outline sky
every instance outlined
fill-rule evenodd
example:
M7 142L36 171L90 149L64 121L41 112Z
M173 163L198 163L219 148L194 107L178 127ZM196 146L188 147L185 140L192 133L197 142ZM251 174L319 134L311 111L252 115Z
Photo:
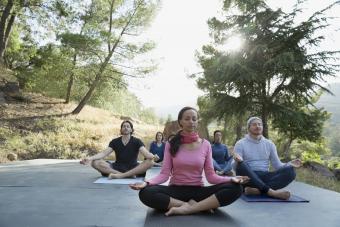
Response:
M209 35L209 29L206 21L211 17L220 15L222 7L222 0L162 0L161 7L150 26L142 36L156 42L156 48L147 56L156 60L158 64L158 69L151 75L143 79L138 79L129 81L129 88L139 99L145 107L152 107L158 116L166 117L170 114L174 120L179 110L185 106L190 106L197 107L196 103L198 96L205 94L197 88L195 80L188 78L188 75L194 73L202 71L195 57L195 52L200 51L202 46L212 41ZM336 27L333 26L325 32L326 40L321 44L321 48L328 49L336 49L340 50L340 42L338 42L340 37L340 31L335 32ZM309 0L304 6L303 12L299 18L301 20L305 19L315 11L325 7L333 1L325 0L321 1L317 0ZM266 2L272 7L275 8L281 7L284 11L289 11L295 2L291 0L270 0ZM327 15L335 16L340 15L340 7L338 6ZM340 82L340 74L339 77L330 79L326 83L331 83ZM234 47L238 45L238 39L235 39L233 44L228 46ZM333 24L340 24L340 20L336 19Z

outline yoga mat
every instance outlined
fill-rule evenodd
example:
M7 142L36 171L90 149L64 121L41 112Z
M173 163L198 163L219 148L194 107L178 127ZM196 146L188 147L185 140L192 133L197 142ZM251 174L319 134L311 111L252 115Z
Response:
M310 201L295 195L291 195L289 199L290 200L283 200L270 197L266 195L253 195L249 196L243 195L241 197L244 201L249 202L306 202L308 203Z
M143 179L145 179L141 177L133 178L116 179L109 179L106 177L102 177L98 179L93 183L98 184L131 184L139 182L143 182Z
M146 181L156 176L160 173L161 168L157 167L153 167L149 169L148 169L146 173L145 178ZM160 185L168 185L169 181L169 180L165 182Z
M144 227L179 227L183 226L188 227L229 227L234 227L239 226L235 220L228 214L221 209L217 209L213 214L206 212L201 212L196 214L188 215L180 216L182 215L174 216L170 216L168 217L164 215L165 212L156 211L156 210L149 208L146 217Z

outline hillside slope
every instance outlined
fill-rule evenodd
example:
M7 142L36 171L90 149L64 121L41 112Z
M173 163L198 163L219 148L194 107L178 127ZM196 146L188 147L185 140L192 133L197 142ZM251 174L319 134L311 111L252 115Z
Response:
M87 155L91 155L106 147L111 139L119 135L119 130L122 120L128 118L115 115L107 111L89 106L85 107L79 115L68 115L74 108L76 104L64 104L61 100L45 97L38 94L24 93L24 101L12 100L0 106L0 162L7 162L7 158L8 153L13 153L17 155L18 159L49 158L80 158ZM138 120L133 120L135 131L135 135L143 140L147 146L158 130L163 130L162 126L146 124Z

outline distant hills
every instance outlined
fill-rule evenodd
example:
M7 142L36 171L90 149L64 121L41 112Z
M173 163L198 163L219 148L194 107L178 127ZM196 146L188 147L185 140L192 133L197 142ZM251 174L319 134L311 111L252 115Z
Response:
M335 84L330 84L329 89L333 94L334 95L328 94L323 94L318 101L316 105L318 107L322 107L326 110L332 114L331 117L330 121L333 125L334 124L340 125L340 83L333 83Z
M317 107L322 107L333 115L331 115L330 123L335 124L339 124L340 126L340 83L334 83L329 85L328 89L333 93L333 95L324 93L325 94L322 94L320 98L316 104ZM171 106L161 107L156 111L158 115L164 118L167 118L170 114L173 120L177 118L178 111L184 106L182 105L175 105Z

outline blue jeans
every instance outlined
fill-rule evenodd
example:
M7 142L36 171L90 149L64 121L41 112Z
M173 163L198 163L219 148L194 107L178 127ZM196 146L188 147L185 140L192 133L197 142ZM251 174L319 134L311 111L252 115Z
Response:
M250 181L243 186L248 187L253 187L259 189L263 193L267 193L270 188L275 190L280 189L285 187L295 179L296 175L294 167L288 165L281 168L277 170L272 172L264 171L252 171L248 164L244 162L238 162L236 166L236 175L247 176L250 178Z
M223 171L223 173L227 173L231 171L232 169L232 164L233 158L231 157L228 159L222 164L217 163L213 158L213 164L215 171Z

